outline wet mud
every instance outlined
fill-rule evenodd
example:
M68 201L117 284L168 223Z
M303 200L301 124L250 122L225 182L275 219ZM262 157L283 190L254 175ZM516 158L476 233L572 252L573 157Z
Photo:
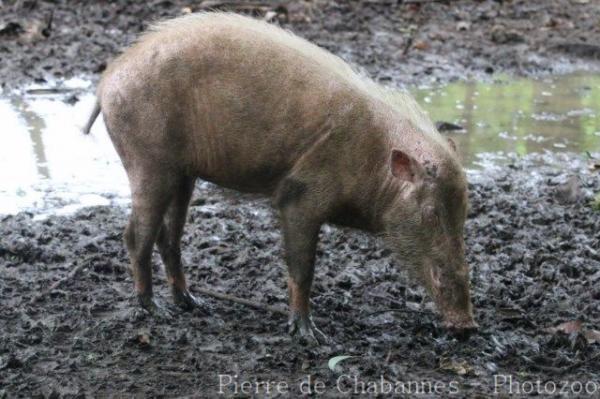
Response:
M565 72L576 69L598 69L600 58L600 8L594 0L460 1L398 1L376 0L346 1L319 0L311 1L220 1L154 0L146 2L123 0L107 3L87 0L67 1L19 1L3 1L0 12L0 85L9 89L33 82L41 82L84 75L96 79L107 63L154 21L187 13L214 9L241 12L276 22L367 70L374 78L392 85L417 84L485 76L500 72L528 75Z
M70 397L132 395L211 397L219 392L219 374L238 375L239 380L287 381L292 392L309 375L325 384L329 398L361 387L345 374L362 381L413 381L446 383L446 395L455 383L460 397L506 390L494 386L494 375L509 374L522 381L598 381L600 348L595 330L600 322L600 213L591 209L592 194L600 190L598 172L590 171L587 160L558 155L536 156L530 155L486 172L470 173L470 212L466 228L467 258L471 266L474 304L480 331L468 337L456 337L442 330L429 298L402 271L402 266L376 238L360 232L327 226L322 230L312 299L317 323L333 342L325 346L304 346L288 338L285 316L207 297L213 308L211 316L183 312L168 320L157 320L136 308L122 236L128 210L116 207L87 208L70 217L54 216L38 222L26 213L3 217L0 223L0 318L4 326L0 339L0 386L7 397L39 395ZM205 184L196 189L183 242L183 257L193 293L199 286L281 308L286 308L286 276L277 219L267 200L246 197ZM166 302L170 300L158 254L153 255L157 295ZM340 355L356 356L339 363L335 372L327 367L330 358ZM63 278L64 282L47 293L48 288ZM233 395L233 385L223 391Z
M231 376L232 382L286 382L289 393L280 397L298 396L301 383L311 377L313 393L321 381L323 397L388 394L382 379L407 396L417 393L423 396L486 397L494 393L517 393L497 376L510 375L522 390L530 389L524 382L555 382L557 391L569 382L566 393L576 397L577 389L600 391L600 213L590 205L600 188L599 171L584 154L514 155L469 174L470 208L466 229L466 245L479 332L459 338L443 330L430 300L421 288L409 280L401 265L376 237L327 225L322 230L312 299L316 322L332 343L308 347L288 337L285 315L204 296L213 309L209 317L196 312L180 312L170 319L155 319L137 308L122 235L129 211L128 207L89 207L69 216L54 215L40 221L32 212L0 216L0 397L213 397L219 393L219 374ZM425 2L420 5L381 1L341 2L321 1L249 6L245 10L263 17L271 11L287 27L367 69L375 78L397 85L451 80L503 71L519 74L555 73L573 69L597 69L600 11L593 1ZM4 89L84 74L95 80L111 58L153 20L201 9L201 2L167 1L137 2L2 1L0 20L0 75ZM286 276L278 221L268 200L244 196L207 184L197 185L183 240L183 257L192 293L206 288L281 309L287 308ZM158 253L153 255L156 295L167 304L170 299ZM249 397L230 383L223 390L225 396ZM341 355L354 356L329 369L328 361ZM266 396L264 383L254 396Z

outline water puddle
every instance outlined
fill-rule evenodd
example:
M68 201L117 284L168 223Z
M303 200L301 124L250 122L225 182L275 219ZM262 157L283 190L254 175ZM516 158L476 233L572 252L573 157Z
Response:
M450 122L463 127L463 131L443 133L456 141L465 166L475 168L490 162L500 162L507 153L525 154L546 152L572 152L579 153L600 151L600 75L573 74L539 79L500 79L492 83L470 82L455 83L437 88L422 88L412 91L417 100L428 112L434 121Z
M0 153L0 214L9 214L24 210L32 211L41 216L49 212L68 214L83 206L127 203L129 195L128 182L120 161L99 118L91 136L84 136L81 132L81 127L85 122L95 100L91 90L82 82L76 82L81 88L65 88L68 93L48 94L40 89L31 89L31 94L16 95L0 98L0 121L2 121ZM73 106L64 101L65 96L78 96L79 100ZM90 94L80 94L83 89Z
M93 105L94 99L89 82L72 79L57 91L41 87L32 87L24 94L16 94L0 97L0 121L2 121L0 153L0 214L9 214L24 210L35 212L40 219L49 213L67 214L83 206L128 203L129 190L126 176L99 117L90 136L84 136L79 129L85 122ZM501 79L492 83L462 82L434 88L418 88L412 92L435 121L444 121L463 126L463 131L445 133L457 142L461 156L467 168L474 169L491 162L501 162L507 153L525 154L535 152L600 152L600 75L575 74L541 79Z

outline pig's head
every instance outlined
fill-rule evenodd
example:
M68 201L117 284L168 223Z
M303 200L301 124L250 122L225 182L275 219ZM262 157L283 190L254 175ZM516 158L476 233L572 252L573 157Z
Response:
M387 243L403 263L409 267L410 273L427 288L442 316L445 327L461 331L474 329L478 325L474 322L470 295L469 268L465 260L463 231L467 210L467 185L465 176L458 162L451 155L446 161L424 165L401 150L392 150L389 162L389 172L393 176L391 183L395 194L384 215L385 234Z

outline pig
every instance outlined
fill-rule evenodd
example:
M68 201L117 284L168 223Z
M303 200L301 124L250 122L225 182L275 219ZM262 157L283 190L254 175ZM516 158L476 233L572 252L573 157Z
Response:
M319 341L327 339L311 319L310 295L319 230L324 223L352 227L383 236L386 244L430 294L448 328L463 331L475 328L470 295L469 269L465 260L463 231L467 210L467 181L453 145L440 135L424 112L407 93L384 88L327 51L272 24L236 14L212 12L183 16L156 24L110 64L103 74L97 89L97 104L84 130L87 134L101 111L109 135L128 175L133 209L123 237L130 256L135 291L142 307L159 315L166 309L153 298L151 253L156 242L175 303L184 308L205 307L203 301L190 294L182 267L180 242L193 189L197 178L231 189L270 196L280 216L287 267L290 311L289 328L291 335Z

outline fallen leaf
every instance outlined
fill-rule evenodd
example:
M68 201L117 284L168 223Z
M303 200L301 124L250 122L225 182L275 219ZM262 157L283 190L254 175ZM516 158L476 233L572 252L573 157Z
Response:
M440 361L440 368L444 370L449 371L462 376L467 374L471 372L473 368L465 360L459 361L454 361L450 359L442 358Z
M345 355L341 355L343 356L336 356L328 360L328 366L330 370L336 372L335 367L342 361L356 356Z
M600 343L600 331L596 330L585 330L583 334L589 344L598 343Z
M580 332L582 327L582 323L579 319L566 322L562 323L554 327L550 327L545 330L548 332L554 334L559 333L570 334Z
M413 44L413 48L417 49L418 50L425 50L429 48L429 44L427 42L423 41L418 41Z

